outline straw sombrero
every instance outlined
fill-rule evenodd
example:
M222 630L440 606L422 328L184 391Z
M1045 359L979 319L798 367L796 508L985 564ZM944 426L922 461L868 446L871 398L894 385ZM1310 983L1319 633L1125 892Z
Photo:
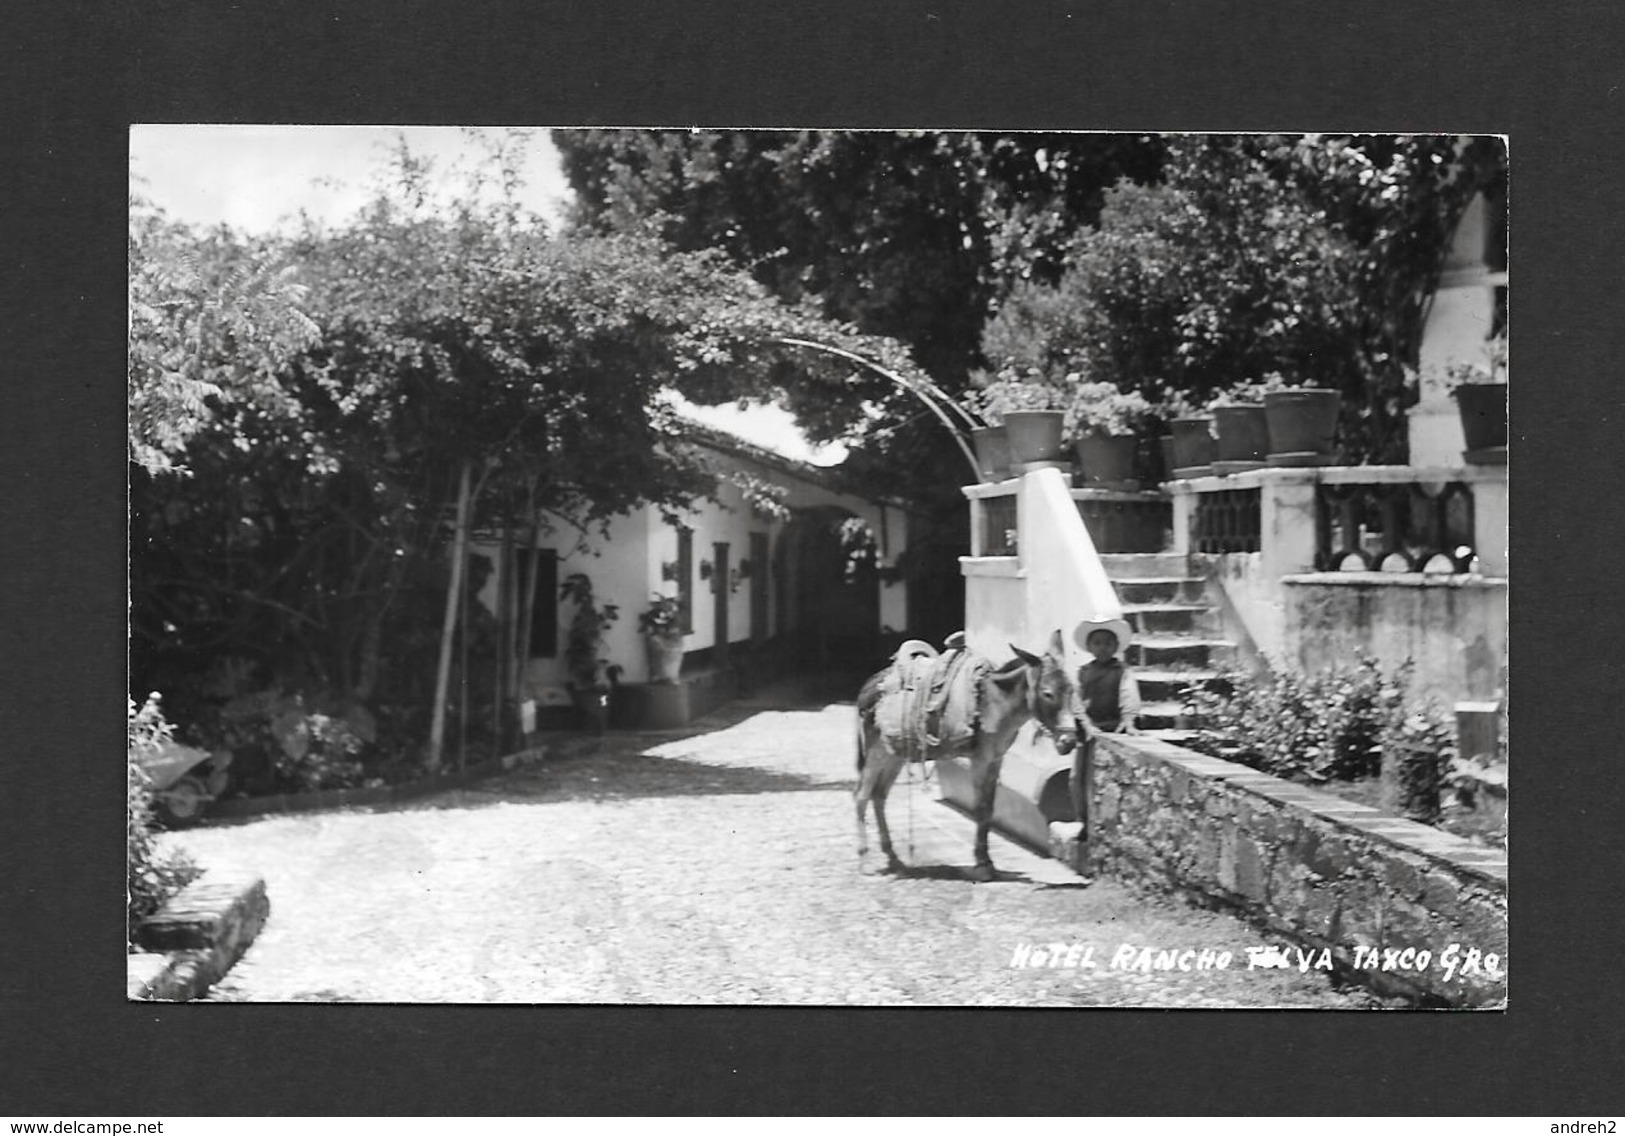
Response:
M1119 657L1125 652L1133 636L1132 626L1122 617L1102 616L1092 616L1079 623L1073 634L1074 641L1081 648L1087 651L1087 639L1091 633L1101 630L1109 631L1117 637Z

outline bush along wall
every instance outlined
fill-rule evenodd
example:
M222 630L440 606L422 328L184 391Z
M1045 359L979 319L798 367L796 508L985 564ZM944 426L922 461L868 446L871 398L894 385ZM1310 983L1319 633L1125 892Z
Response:
M1357 655L1351 663L1308 674L1272 669L1256 674L1230 673L1191 694L1185 709L1199 726L1184 744L1191 749L1293 781L1345 795L1399 816L1475 837L1489 845L1505 847L1504 818L1468 804L1483 770L1458 757L1455 722L1438 704L1411 697L1413 667L1409 661L1387 670L1372 656ZM1505 754L1493 754L1493 764L1504 771Z
M139 707L132 699L128 701L127 722L127 930L131 930L202 873L200 868L184 853L159 848L155 834L151 784L139 759L172 737L172 728L162 713L159 694L153 693Z
M1094 867L1135 884L1231 910L1299 945L1283 964L1327 969L1343 979L1426 1006L1497 1007L1505 1002L1507 974L1506 853L1242 766L1148 737L1106 735L1098 747L1090 850Z

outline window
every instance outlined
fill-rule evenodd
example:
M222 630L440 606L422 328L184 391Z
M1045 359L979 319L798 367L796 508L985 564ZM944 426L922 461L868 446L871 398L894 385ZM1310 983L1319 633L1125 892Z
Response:
M693 530L680 525L677 530L678 540L678 596L682 609L682 619L681 630L685 635L693 632L692 610L693 604Z
M537 559L534 589L532 595L528 656L532 658L552 658L557 656L559 587L557 552L552 549L540 549L533 552ZM531 549L518 549L515 553L518 580L522 588L530 573L530 563L533 553Z

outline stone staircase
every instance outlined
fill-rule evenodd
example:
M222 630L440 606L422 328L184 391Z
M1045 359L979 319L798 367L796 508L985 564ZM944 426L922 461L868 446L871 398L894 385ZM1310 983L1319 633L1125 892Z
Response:
M1173 553L1101 553L1102 561L1135 634L1124 659L1136 672L1143 704L1139 729L1176 741L1194 726L1182 709L1185 692L1216 677L1217 668L1233 661L1236 645L1223 637L1219 615L1204 598L1204 579L1191 573L1187 557Z

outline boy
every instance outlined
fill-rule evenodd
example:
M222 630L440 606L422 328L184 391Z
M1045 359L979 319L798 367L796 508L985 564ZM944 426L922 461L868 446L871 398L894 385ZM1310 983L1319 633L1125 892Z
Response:
M1079 669L1077 681L1077 717L1087 718L1087 729L1079 722L1079 743L1073 753L1073 765L1069 781L1069 790L1077 819L1087 825L1086 801L1092 779L1086 775L1095 750L1092 735L1095 731L1137 733L1135 722L1141 706L1137 680L1130 668L1117 657L1121 642L1116 628L1127 628L1120 619L1092 619L1080 624L1074 638L1092 655L1092 660ZM1079 836L1087 838L1086 830Z

